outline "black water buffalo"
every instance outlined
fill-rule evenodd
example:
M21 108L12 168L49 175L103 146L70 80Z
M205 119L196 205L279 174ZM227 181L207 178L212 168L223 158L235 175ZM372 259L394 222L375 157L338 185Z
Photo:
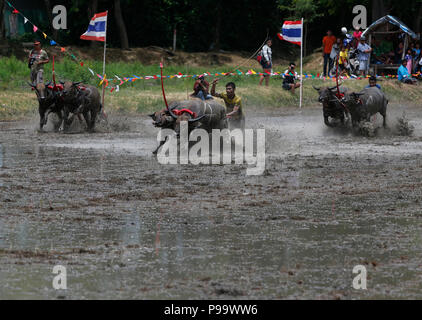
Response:
M43 130L43 128L46 124L50 113L55 113L59 117L60 121L59 123L55 125L55 132L59 129L62 119L62 112L63 106L60 95L59 91L52 86L50 86L51 82L46 84L42 83L38 83L37 85L29 84L36 93L39 104L40 126L40 130Z
M346 105L350 112L352 117L352 122L354 127L361 121L370 121L370 117L376 114L376 113L380 113L383 117L383 126L386 127L387 125L386 121L387 115L386 116L387 110L388 100L383 92L379 89L375 87L371 87L365 89L359 93L352 92L346 93L342 101Z
M187 100L185 101L175 102L170 105L168 110L171 117L175 120L174 129L178 133L180 121L188 121L190 128L198 128L203 129L211 133L213 129L223 129L228 128L228 125L226 117L226 111L225 107L212 100L208 102L200 100ZM183 112L183 110L189 110L189 112Z
M153 120L153 124L155 127L164 128L171 128L173 125L174 120L171 116L167 108L165 108L161 110L153 113L149 115L152 119ZM174 110L177 106L177 105L172 107Z
M156 127L173 129L178 136L180 132L180 123L185 120L188 124L188 128L189 132L194 129L203 129L210 133L212 132L212 129L219 129L221 130L229 128L226 117L226 108L214 101L205 102L207 101L195 100L176 101L170 104L169 107L160 111L150 115L150 116L154 121L153 123ZM160 147L167 141L162 141L155 151L152 153L156 154Z
M323 110L324 122L326 126L331 127L337 126L332 122L330 122L329 118L342 121L341 122L343 126L345 123L345 117L347 113L346 109L340 100L337 96L337 86L330 88L319 88L313 87L319 94L319 101L323 106ZM344 95L349 89L342 87L338 90L340 90L340 94Z
M83 85L79 82L68 82L63 83L63 90L62 95L64 103L63 114L63 129L66 131L71 123L69 116L70 113L79 117L82 113L87 124L88 131L92 132L95 127L95 122L98 114L102 109L100 93L95 86L87 85Z

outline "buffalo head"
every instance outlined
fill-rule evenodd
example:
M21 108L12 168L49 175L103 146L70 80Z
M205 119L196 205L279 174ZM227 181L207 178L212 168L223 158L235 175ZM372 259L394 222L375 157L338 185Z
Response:
M43 83L39 83L35 85L31 83L28 82L29 86L34 90L35 90L37 97L40 103L43 103L46 99L48 94L46 88L47 87L52 83L50 82L49 81L46 85Z
M188 122L188 127L189 129L196 125L197 123L205 117L205 115L199 116L198 117L195 113L188 109L174 110L176 109L167 109L170 115L174 120L174 129L179 136L180 132L180 123L184 121Z
M338 87L336 86L329 88L317 88L314 86L312 87L319 93L319 97L318 101L321 103L327 103L331 100L332 100L335 95L335 89Z
M78 93L78 85L82 82L78 82L66 81L67 82L60 81L60 82L63 86L62 96L66 99L72 99L76 97Z
M170 114L167 108L165 108L160 111L155 112L149 115L153 120L153 124L155 127L166 128L170 128L174 122L173 118ZM174 110L177 106L173 106L175 107L170 108L170 110Z

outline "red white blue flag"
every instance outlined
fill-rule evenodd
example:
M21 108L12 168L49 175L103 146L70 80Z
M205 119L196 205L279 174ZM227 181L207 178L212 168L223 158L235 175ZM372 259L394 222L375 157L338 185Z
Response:
M290 42L298 45L301 46L303 28L302 21L285 21L282 28L281 33L277 33L280 40L282 40Z
M84 40L89 40L100 41L104 42L106 38L107 12L101 12L103 13L98 13L94 15L89 24L88 29L80 38Z

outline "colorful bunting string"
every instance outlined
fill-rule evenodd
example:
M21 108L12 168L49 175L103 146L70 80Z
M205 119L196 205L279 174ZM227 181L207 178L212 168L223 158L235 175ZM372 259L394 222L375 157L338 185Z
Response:
M217 73L212 73L208 72L198 75L185 75L180 72L174 75L163 76L163 78L171 79L176 78L188 78L197 79L200 75L209 76L261 76L265 74L262 72L257 72L251 69L246 72L241 72L243 71L237 69L235 73ZM114 77L121 81L119 84L112 87L110 92L118 92L117 87L120 87L123 83L134 82L137 80L151 80L158 79L161 77L160 75L142 76L123 77L123 80L116 75ZM305 79L314 80L332 81L335 82L337 78L333 77L320 77L320 73L316 75L305 73L301 76ZM347 80L361 80L368 79L369 76L365 77L349 76L343 76L339 78L344 81ZM284 72L266 72L265 75L269 75L272 77L279 77L284 78ZM97 76L101 79L100 86L104 81L108 85L109 82L116 83L116 79L104 79L101 75L97 74ZM385 75L381 76L377 76L377 78L393 79L397 78L397 75Z

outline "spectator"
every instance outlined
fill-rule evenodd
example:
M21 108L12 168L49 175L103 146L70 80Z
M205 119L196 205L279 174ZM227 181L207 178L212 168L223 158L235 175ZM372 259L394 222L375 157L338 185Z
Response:
M407 51L407 53L405 57L405 59L407 62L407 69L410 75L411 74L412 74L413 57L413 50L409 48Z
M291 62L288 69L284 72L283 86L282 86L285 90L289 91L293 94L295 93L295 89L300 88L301 84L299 83L295 83L295 80L300 78L295 70L295 63Z
M387 36L387 38L382 41L381 44L381 49L383 54L385 58L385 64L392 64L394 59L395 54L394 53L394 49L393 45L392 38L391 36Z
M340 49L342 45L341 40L342 39L338 38L337 37L336 42L333 46L331 51L330 56L331 61L333 61L333 65L335 64L337 57L340 52Z
M418 72L420 68L419 67L419 62L421 57L421 53L420 44L418 41L415 45L415 48L413 49L414 55L414 59L413 63L414 67L414 72L416 73Z
M422 56L418 62L417 67L417 71L415 72L420 74L421 73L422 69ZM418 75L420 76L422 75Z
M341 75L345 75L347 72L347 68L346 68L349 62L348 61L348 52L349 50L342 45L341 44L341 49L339 57L339 67Z
M356 27L354 32L353 33L353 47L356 48L357 48L358 45L363 32L361 31L360 27Z
M404 43L402 42L401 41L395 51L395 63L397 64L401 63L402 59L403 59Z
M205 80L204 75L200 75L197 81L195 81L193 91L194 89L194 93L191 96L199 98L202 100L206 100L213 99L211 95L209 93L209 83Z
M267 87L269 84L270 73L272 72L272 52L271 48L272 44L272 40L268 39L266 43L267 44L263 46L261 54L262 57L261 64L263 68L263 75L260 80L259 85L262 86L263 81L265 78L265 83Z
M369 79L369 85L364 88L368 88L375 87L381 90L381 87L378 83L377 85L377 80L376 76L371 76Z
M360 64L359 69L363 77L367 77L366 76L369 66L369 61L370 53L372 52L372 48L366 43L366 38L363 36L361 36L360 42L357 48L358 52L358 59Z
M327 30L327 35L323 38L322 45L323 52L324 64L323 76L326 77L327 75L327 67L329 71L330 70L331 70L333 62L330 58L330 56L334 43L336 43L336 37L332 34L331 30Z
M361 31L360 27L356 27L354 32L353 34L353 38L357 40L358 41L360 41L360 39L362 35L363 32Z
M417 80L411 77L410 73L408 72L407 65L407 60L405 59L402 60L402 65L399 67L398 72L398 80L403 83L410 84L414 84Z

